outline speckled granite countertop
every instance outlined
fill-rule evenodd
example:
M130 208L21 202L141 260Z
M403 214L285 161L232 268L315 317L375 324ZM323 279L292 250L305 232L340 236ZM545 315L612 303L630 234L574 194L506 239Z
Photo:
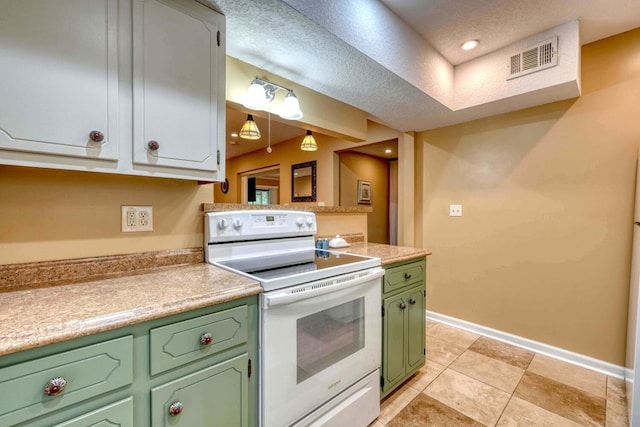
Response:
M262 289L258 282L202 262L201 249L194 249L89 259L0 266L0 308L0 355L16 352L131 325L244 297L261 293ZM431 252L425 249L362 242L357 236L347 236L352 243L349 247L335 250L381 258L382 266L428 256ZM53 277L65 280L56 282ZM47 279L38 283L38 278Z
M383 266L400 262L409 261L413 259L419 258L431 255L431 251L426 249L398 246L394 246L383 244L361 242L359 243L351 243L351 246L337 249L330 249L334 251L341 251L355 254L381 258L380 259Z
M11 353L130 325L244 297L261 293L262 289L257 282L204 263L157 268L152 271L113 278L46 287L31 288L0 293L0 355Z

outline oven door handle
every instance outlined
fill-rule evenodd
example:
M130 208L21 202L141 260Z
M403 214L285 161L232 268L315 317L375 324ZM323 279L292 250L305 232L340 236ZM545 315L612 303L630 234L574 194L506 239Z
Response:
M365 274L350 280L344 281L338 278L332 278L309 283L301 286L297 286L279 291L271 292L264 295L264 309L287 304L353 287L381 277L385 274L383 268L377 268L369 271Z

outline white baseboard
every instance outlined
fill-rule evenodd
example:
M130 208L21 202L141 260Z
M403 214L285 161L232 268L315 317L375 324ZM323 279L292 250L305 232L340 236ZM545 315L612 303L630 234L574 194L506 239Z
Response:
M480 325L434 312L430 311L426 311L426 318L488 337L500 341L576 365L611 376L621 379L625 379L625 367L617 365L557 347Z

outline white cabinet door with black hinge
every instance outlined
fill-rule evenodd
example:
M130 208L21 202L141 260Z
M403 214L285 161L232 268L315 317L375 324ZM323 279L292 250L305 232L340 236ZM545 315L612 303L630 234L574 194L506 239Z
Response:
M133 158L135 164L197 170L214 172L213 179L225 179L216 175L224 161L224 98L225 51L221 39L224 34L224 16L192 0L133 0L133 123L134 129Z

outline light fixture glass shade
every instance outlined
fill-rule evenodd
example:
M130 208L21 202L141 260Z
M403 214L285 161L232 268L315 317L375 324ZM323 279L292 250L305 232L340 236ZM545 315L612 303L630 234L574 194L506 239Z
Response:
M311 130L307 130L307 133L303 140L300 148L304 151L316 151L318 147L314 138Z
M254 80L249 87L243 104L246 107L253 110L263 110L267 108L269 102L267 98L265 90L262 84L261 84L256 80Z
M279 115L284 119L291 120L298 120L302 118L303 114L300 109L299 101L292 90L289 90L287 94L284 99Z
M256 140L260 139L261 135L256 123L253 118L252 114L249 114L246 121L243 125L239 133L240 138L251 140Z

